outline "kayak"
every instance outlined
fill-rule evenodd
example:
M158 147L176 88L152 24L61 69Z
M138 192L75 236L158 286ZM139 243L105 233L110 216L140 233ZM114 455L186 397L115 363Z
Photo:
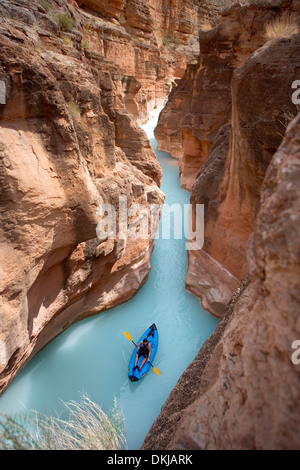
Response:
M140 372L138 368L134 369L135 359L138 349L135 347L130 359L128 369L128 373L129 379L133 382L137 381L144 377L146 374L152 367L148 361L146 361ZM140 338L137 344L143 341L146 337L151 345L151 350L150 361L153 365L153 360L155 356L157 350L158 344L158 333L156 325L152 324L144 333ZM139 367L144 360L144 356L141 356L138 361L137 366Z

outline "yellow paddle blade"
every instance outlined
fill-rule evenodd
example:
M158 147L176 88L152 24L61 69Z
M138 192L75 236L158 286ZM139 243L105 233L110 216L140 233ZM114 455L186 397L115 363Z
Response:
M124 334L127 339L131 341L132 341L132 339L129 333L125 331Z
M133 342L133 341L130 335L126 330L124 333L124 334L127 339ZM157 375L161 375L161 372L157 369L150 363L154 371ZM135 346L138 348L136 345Z

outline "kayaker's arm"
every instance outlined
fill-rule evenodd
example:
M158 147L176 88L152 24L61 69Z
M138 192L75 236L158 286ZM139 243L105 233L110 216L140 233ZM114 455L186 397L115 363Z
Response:
M150 361L151 351L151 343L149 343L149 350L148 357L148 361Z

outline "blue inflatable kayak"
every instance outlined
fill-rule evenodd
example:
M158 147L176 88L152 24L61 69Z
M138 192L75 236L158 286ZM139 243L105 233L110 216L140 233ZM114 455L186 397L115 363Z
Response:
M135 362L135 358L138 351L136 347L135 347L130 359L128 369L128 373L129 379L133 382L137 381L144 377L151 367L152 367L148 361L146 361L140 372L138 368L136 368L133 370ZM158 344L158 333L156 325L152 324L144 333L140 338L137 344L143 341L146 337L151 345L151 350L150 361L153 365L153 360L155 356L157 350ZM138 359L137 366L139 367L144 360L144 356L142 356Z

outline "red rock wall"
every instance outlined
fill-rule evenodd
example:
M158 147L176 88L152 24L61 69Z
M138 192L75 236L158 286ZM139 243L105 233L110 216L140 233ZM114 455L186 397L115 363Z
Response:
M4 390L18 372L45 344L75 321L128 300L146 280L150 267L150 257L153 245L152 241L136 243L96 239L97 207L102 201L116 204L120 194L128 196L130 202L156 201L161 204L163 196L159 189L162 173L147 139L131 116L144 120L152 108L160 105L169 92L173 79L183 75L187 63L198 54L198 25L200 20L198 2L193 0L177 1L170 0L142 1L61 0L44 2L24 0L0 3L1 26L0 75L7 85L7 103L0 111L1 185L1 288L0 393Z
M166 449L197 450L299 450L300 426L299 391L300 367L291 358L295 352L294 341L299 338L300 284L299 256L300 204L300 144L299 140L300 126L300 114L288 129L282 144L269 165L261 191L261 206L254 225L254 230L248 254L250 265L250 275L234 298L213 336L206 342L196 358L185 372L172 392L145 440L142 448L148 450Z
M217 316L221 315L232 294L249 271L246 258L248 240L253 230L253 224L259 203L259 192L267 167L283 136L285 115L295 115L296 108L291 99L293 82L299 76L298 44L288 39L276 50L264 37L265 24L274 18L285 17L287 11L296 13L299 7L295 1L280 1L276 10L269 3L255 4L249 7L235 6L223 14L217 27L200 35L201 59L198 66L194 65L188 69L185 76L173 90L168 103L162 113L155 133L160 149L171 152L179 161L182 186L191 191L191 203L205 204L205 243L202 250L189 252L189 266L186 281L187 288L202 299L203 306ZM266 45L251 57L252 52L257 50L262 44Z
M96 228L100 218L96 210L103 202L112 204L118 209L119 195L127 197L128 207L132 203L148 204L150 194L152 202L163 203L164 196L159 188L163 174L147 138L125 107L124 72L117 66L94 51L77 49L73 33L74 45L63 41L64 34L40 27L28 20L27 14L38 14L31 3L30 9L16 9L20 16L19 20L8 16L0 23L0 79L6 83L6 105L0 106L0 219L0 286L1 296L0 319L0 394L4 390L19 371L41 348L77 320L115 306L130 299L146 280L149 272L153 240L130 240L97 238ZM46 14L42 21L50 21Z
M300 426L299 391L299 367L295 343L299 339L300 285L299 255L300 205L300 115L292 101L292 83L299 74L300 32L270 42L258 50L243 64L234 70L232 84L232 119L219 129L210 152L201 169L192 190L192 201L205 203L206 210L206 244L203 250L190 254L188 275L204 300L205 305L221 317L217 330L205 343L196 358L182 375L144 441L142 450L264 450L299 449ZM300 2L276 2L282 6L300 11ZM230 293L239 282L238 277L248 273L232 297ZM226 305L226 296L232 300ZM230 274L235 271L237 278Z
M209 22L215 24L221 7L234 2L231 0L225 1L222 6L212 0L207 1L189 0L135 0L125 1L119 0L115 2L88 0L78 0L78 6L97 14L99 18L96 24L96 31L89 35L94 47L97 47L98 37L103 37L103 53L106 58L118 64L129 77L133 76L140 82L140 87L135 96L131 95L128 101L129 109L137 117L145 119L149 111L156 107L160 107L165 101L175 79L183 76L188 63L196 59L199 53L199 44L198 37L200 24ZM100 19L110 20L104 22Z
M119 65L131 81L133 76L139 82L139 86L135 93L132 87L130 97L127 101L129 111L140 119L145 119L152 108L161 106L165 101L174 78L183 76L188 61L193 59L198 53L197 35L199 20L199 10L197 2L189 0L185 0L184 5L177 0L157 0L147 1L137 0L112 2L87 0L80 0L77 5L99 15L94 31L88 33L94 48L99 42L100 37L103 44L102 52L107 59Z
M207 157L218 131L230 119L232 110L231 87L232 74L235 68L241 66L255 50L265 44L264 31L264 26L279 14L285 15L287 6L282 4L278 12L265 2L265 5L254 5L250 8L237 5L222 15L218 24L214 29L200 32L200 59L198 65L193 66L193 74L189 67L184 77L173 90L166 106L161 114L155 134L160 149L168 152L179 160L182 187L190 191L196 179L197 174Z

